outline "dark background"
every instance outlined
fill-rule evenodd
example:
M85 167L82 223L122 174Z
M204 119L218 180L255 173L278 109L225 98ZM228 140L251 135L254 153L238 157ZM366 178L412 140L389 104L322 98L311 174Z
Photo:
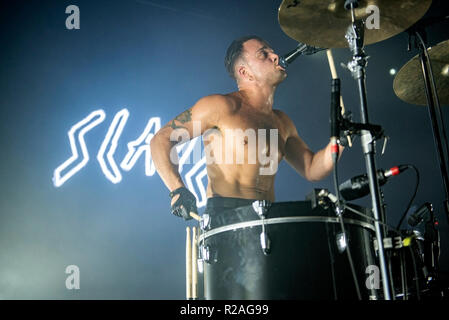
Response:
M163 124L192 105L202 96L233 91L237 88L225 71L223 64L225 51L232 40L243 35L256 34L266 39L278 53L282 54L296 47L296 42L282 32L277 19L280 0L176 1L172 0L98 1L2 1L0 8L0 147L0 299L183 299L185 295L185 223L170 214L168 192L158 175L146 176L143 155L129 173L121 169L123 180L115 185L104 176L96 159L96 155L114 115L123 108L128 108L130 115L113 158L119 163L127 152L127 143L139 137L150 117L160 117ZM369 57L367 87L371 123L381 124L391 139L384 155L380 156L381 142L378 146L377 163L379 169L405 163L416 165L422 175L414 207L428 201L433 203L440 225L442 241L441 258L442 270L449 271L449 228L442 207L444 193L427 108L406 104L395 96L392 86L394 78L388 71L392 68L399 69L418 52L414 49L407 53L407 35L403 33L365 48ZM327 144L329 133L330 72L325 52L300 59L290 67L288 79L278 88L274 106L290 115L304 140L315 152ZM72 155L67 135L71 126L99 108L106 112L106 120L85 135L90 158L87 165L59 188L52 184L53 171ZM284 162L280 166L276 182L276 201L301 200L314 188L323 187L334 191L331 177L317 183L307 182ZM384 186L388 223L396 225L412 194L415 182L415 175L410 169ZM352 149L347 149L339 163L340 181L365 172L365 165L359 138ZM355 82L347 71L338 66L346 108L359 120L358 96ZM80 8L81 30L67 30L65 8L72 3ZM429 44L434 45L449 38L448 22L428 28ZM80 268L80 290L67 290L65 268L73 264ZM336 64L347 63L351 57L348 49L333 49ZM435 1L426 18L445 13L444 1ZM371 204L367 197L354 202L366 206ZM449 110L443 108L446 124Z

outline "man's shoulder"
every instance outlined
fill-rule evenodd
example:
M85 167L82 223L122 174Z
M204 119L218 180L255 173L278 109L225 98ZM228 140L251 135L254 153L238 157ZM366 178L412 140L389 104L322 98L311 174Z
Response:
M274 114L284 123L287 124L293 124L293 123L290 117L284 111L277 109L273 109Z
M205 96L198 100L197 105L201 106L206 107L211 111L215 111L220 113L227 112L231 112L235 111L236 107L237 107L238 103L237 97L232 92L227 94L213 94Z
M295 125L289 116L284 111L277 109L273 109L274 114L275 114L285 128L289 130L286 130L290 133L292 133L296 131L296 127Z
M207 105L210 107L220 107L220 108L232 106L234 102L233 97L228 94L213 94L202 97L197 103L205 105Z

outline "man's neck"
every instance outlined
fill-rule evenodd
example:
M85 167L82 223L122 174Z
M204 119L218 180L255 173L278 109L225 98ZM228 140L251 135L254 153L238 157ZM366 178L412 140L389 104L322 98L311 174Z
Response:
M266 112L268 113L272 111L274 99L274 95L276 87L270 86L252 86L250 87L243 87L239 88L239 93L246 104L262 112Z

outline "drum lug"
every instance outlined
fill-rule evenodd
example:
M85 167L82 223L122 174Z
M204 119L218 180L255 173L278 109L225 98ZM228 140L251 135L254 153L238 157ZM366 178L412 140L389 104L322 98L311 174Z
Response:
M210 227L210 215L208 214L203 214L200 223L200 227L204 232L204 230L208 230Z
M209 264L217 262L217 256L216 251L208 245L205 245L205 246L201 244L199 247L199 259L200 259L204 262L209 263Z
M347 239L345 234L343 233L339 233L336 235L336 239L337 247L339 252L342 253L346 250L347 244Z
M262 221L262 231L260 235L260 242L264 255L268 255L270 252L270 246L271 242L266 231L265 221L266 215L267 212L271 205L271 202L266 200L256 200L258 201L254 201L252 205L255 212L258 214Z
M262 249L264 254L267 255L270 253L270 249L271 242L269 238L267 233L266 232L262 232L260 235L260 241Z
M208 263L209 263L210 255L210 247L207 245L205 246L201 244L199 247L199 255L202 260Z
M197 259L197 264L198 272L202 274L204 271L204 260L200 258Z
M254 211L261 217L265 217L266 213L270 207L271 206L271 202L267 200L257 200L252 203L252 204Z

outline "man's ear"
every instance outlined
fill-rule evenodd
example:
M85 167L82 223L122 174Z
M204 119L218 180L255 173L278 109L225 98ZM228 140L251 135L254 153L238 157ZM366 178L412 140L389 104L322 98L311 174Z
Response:
M253 79L253 77L251 73L245 65L239 65L237 68L237 73L240 78L243 79L250 81L254 80Z

